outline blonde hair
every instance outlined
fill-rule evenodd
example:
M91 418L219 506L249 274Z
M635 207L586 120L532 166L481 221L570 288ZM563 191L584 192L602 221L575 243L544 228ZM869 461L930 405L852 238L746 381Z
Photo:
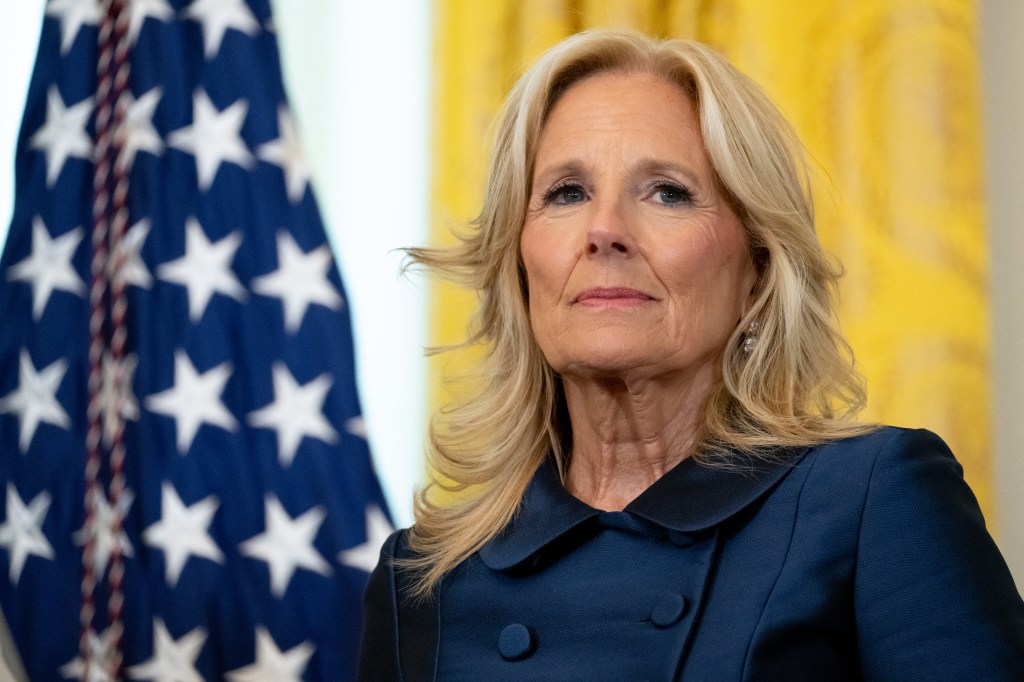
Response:
M731 337L722 357L721 379L706 401L702 436L695 457L708 464L729 465L738 450L749 456L767 456L782 446L809 445L871 429L850 419L864 403L863 381L853 368L851 351L838 331L834 311L835 285L840 271L827 259L815 235L813 209L803 151L791 128L760 88L707 46L689 41L658 41L634 32L603 30L576 34L547 51L516 83L500 112L482 212L453 248L407 250L412 263L422 265L478 292L479 304L466 345L483 344L486 349L473 396L440 412L431 426L429 460L434 480L416 496L416 523L408 534L413 557L401 563L417 573L412 590L417 597L427 595L444 575L508 525L535 470L550 453L565 473L571 445L571 429L559 378L547 363L533 337L526 305L525 275L519 252L520 229L524 223L536 146L545 118L563 92L588 76L607 71L645 72L678 84L695 104L706 150L724 193L742 222L757 272L754 303ZM741 349L744 330L758 320L757 340L748 354ZM465 492L454 502L436 499L435 489Z

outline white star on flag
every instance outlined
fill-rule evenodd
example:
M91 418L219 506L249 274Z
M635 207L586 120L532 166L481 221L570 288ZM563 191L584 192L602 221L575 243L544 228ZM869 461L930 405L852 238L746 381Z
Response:
M127 675L133 679L144 680L155 680L159 682L204 682L203 678L195 667L195 663L207 637L205 629L198 626L175 641L161 619L155 617L153 635L153 656L145 662L127 668Z
M160 279L187 287L190 320L195 323L201 319L210 300L214 293L219 293L241 302L246 298L246 291L231 270L231 263L242 241L241 232L235 231L215 242L210 242L197 219L189 218L186 223L185 254L179 258L160 265L156 272Z
M115 548L119 549L122 556L127 557L133 556L133 548L123 527L118 532L115 538L113 530L114 508L110 505L106 495L101 493L96 496L95 522L92 529L85 525L73 534L76 545L84 547L91 538L94 544L93 569L98 577L105 573ZM122 493L118 502L117 511L120 518L125 519L134 500L134 494L126 488Z
M392 526L378 506L374 505L369 505L366 510L366 540L361 544L339 553L339 563L370 573L378 563L381 547L393 530Z
M309 660L315 651L315 647L308 642L304 642L284 652L279 649L267 629L259 625L256 629L256 661L248 666L227 672L226 676L229 682L300 682Z
M323 414L323 405L333 382L329 374L323 374L309 382L300 386L283 363L274 363L272 368L274 392L274 402L248 415L248 423L254 427L273 429L277 434L279 460L282 466L290 466L303 437L310 436L328 443L336 442L338 434Z
M126 420L138 420L139 412L137 400L131 387L138 364L137 354L129 353L116 362L110 351L105 351L102 358L102 378L100 388L100 403L106 417L103 421L104 427L104 444L108 446L113 442L116 417Z
M146 18L151 17L163 22L170 22L174 20L174 9L164 0L132 0L127 7L129 14L128 38L131 45L135 45Z
M27 451L39 424L44 422L66 429L70 428L70 418L56 398L56 393L64 377L67 367L66 360L60 359L56 360L45 368L37 372L28 350L22 349L19 358L19 388L0 399L0 414L13 414L20 419L20 428L19 446L23 452Z
M30 148L35 149L42 149L46 155L47 170L46 181L48 187L52 187L60 173L68 157L89 159L93 151L93 144L85 129L94 106L91 98L87 98L70 107L66 107L56 85L50 87L47 98L47 118L42 127L34 133L30 140Z
M234 163L245 168L251 167L253 158L239 134L248 109L248 103L241 98L222 111L218 111L204 90L197 90L193 97L193 124L172 132L168 135L168 144L195 156L199 188L205 191L210 187L221 164L226 161Z
M117 257L121 260L122 264L120 273L126 286L133 285L148 290L152 284L152 276L141 256L141 250L151 228L149 219L141 219L130 228L116 246Z
M226 30L232 28L250 36L256 35L261 27L243 0L195 0L184 11L183 16L200 22L203 28L205 57L209 60L218 54Z
M293 333L298 330L309 306L315 302L333 310L340 310L343 304L342 298L327 277L333 260L329 247L325 244L304 254L288 231L279 231L277 237L278 269L268 274L255 278L252 282L252 290L261 295L280 298L284 308L285 329Z
M32 232L32 251L28 257L9 267L7 274L8 280L28 282L32 286L33 302L32 311L34 320L39 320L54 290L61 290L81 296L85 294L86 288L71 262L83 236L83 230L78 227L58 237L51 239L48 229L40 217L33 219Z
M229 431L235 431L239 425L221 401L220 397L232 372L231 363L225 362L202 373L198 373L185 351L180 349L175 351L174 385L170 388L147 397L145 401L146 408L150 411L172 417L176 421L177 445L180 453L184 456L190 448L198 430L203 423L217 426Z
M327 577L331 574L331 567L313 546L313 541L327 513L320 507L313 507L295 519L291 518L275 496L267 495L265 502L265 528L264 532L240 544L241 554L267 562L271 580L271 591L279 598L283 596L296 569L300 567Z
M130 92L126 92L127 109L125 121L125 144L122 152L123 156L119 160L126 169L130 169L134 161L137 152L142 151L157 155L161 154L164 148L164 144L162 139L152 123L152 118L162 96L162 88L154 87L136 100Z
M85 24L98 25L102 16L102 11L98 0L50 0L45 11L45 15L58 18L61 23L61 55L66 54L73 44L80 29Z
M287 109L282 105L278 110L278 117L279 137L260 146L257 150L259 158L280 167L284 173L288 197L292 203L298 203L302 198L309 180L309 172L302 151L298 133L293 120Z
M175 587L183 569L190 556L205 558L218 563L224 563L224 555L207 531L219 504L218 498L212 495L186 507L172 485L165 482L162 486L161 516L159 521L148 527L142 535L146 543L163 551L165 558L165 575L169 587Z
M98 634L95 630L90 630L88 634L88 675L87 682L117 682L106 666L110 658L111 641L108 636L108 630ZM61 677L81 680L86 668L80 653L60 668Z
M29 504L25 505L13 484L8 481L6 503L6 517L0 528L0 546L9 551L9 574L12 583L17 584L28 556L34 555L53 560L54 551L41 529L51 502L50 494L44 491L36 495Z

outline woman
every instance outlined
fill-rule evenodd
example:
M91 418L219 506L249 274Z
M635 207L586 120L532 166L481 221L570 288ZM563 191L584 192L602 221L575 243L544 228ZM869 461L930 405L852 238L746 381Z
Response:
M449 411L431 434L434 481L417 499L416 525L389 538L369 585L361 675L366 680L981 680L1024 680L1024 607L953 456L934 434L852 422L865 396L833 318L835 273L818 245L798 142L760 89L703 45L657 41L627 32L595 32L573 36L551 50L518 81L502 112L483 211L474 229L454 250L411 250L412 258L479 291L481 304L472 341L488 344L479 395ZM437 489L460 491L456 502L436 497Z

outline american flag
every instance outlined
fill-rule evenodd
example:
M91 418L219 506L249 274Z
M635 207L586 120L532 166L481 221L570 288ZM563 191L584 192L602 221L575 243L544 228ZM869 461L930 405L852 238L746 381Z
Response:
M30 680L342 680L354 678L363 586L391 524L365 441L354 379L353 350L344 290L314 201L283 86L268 0L49 0L17 150L15 207L0 272L0 607Z

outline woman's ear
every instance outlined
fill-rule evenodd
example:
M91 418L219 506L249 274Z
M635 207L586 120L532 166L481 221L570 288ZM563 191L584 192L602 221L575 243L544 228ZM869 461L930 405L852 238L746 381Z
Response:
M758 270L752 261L748 260L747 270L744 276L743 286L742 290L747 292L741 302L739 320L741 321L747 314L752 307L756 299L758 286L759 276Z
M768 269L770 256L767 247L751 247L744 279L743 290L748 292L742 301L740 319L744 318L753 306L759 296L764 277Z

